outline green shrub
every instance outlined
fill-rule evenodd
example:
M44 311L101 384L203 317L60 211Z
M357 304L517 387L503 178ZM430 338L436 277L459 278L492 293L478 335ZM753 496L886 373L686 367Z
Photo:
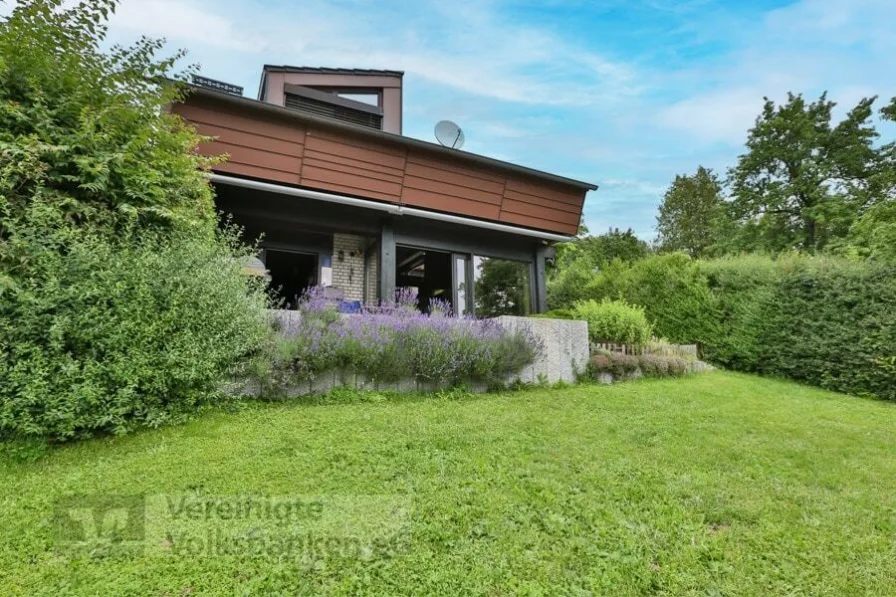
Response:
M259 348L270 329L265 317L266 297L262 288L241 273L239 261L232 257L235 247L226 236L215 242L181 236L159 238L147 233L113 242L70 229L18 228L11 240L28 248L28 273L4 291L0 312L0 436L44 436L60 440L104 432L123 433L140 426L153 427L179 419L198 406L219 398L218 388L232 367Z
M785 273L794 268L801 258L796 256L780 257L777 261L766 255L743 255L699 262L700 271L706 276L708 285L716 298L716 313L717 325L713 334L701 338L704 358L731 369L750 372L761 371L765 365L762 339L767 333L769 314L777 308L777 289Z
M639 360L637 356L618 353L612 353L609 355L611 371L619 380L633 375L639 368Z
M611 373L617 381L631 377L636 371L640 370L643 376L651 378L680 377L691 371L689 361L681 357L648 354L637 356L618 353L598 353L591 357L590 366L592 374Z
M591 342L610 342L637 345L647 342L651 336L652 330L643 308L630 305L623 301L613 301L604 299L601 303L594 300L576 302L572 310L573 318L588 322L589 338Z
M664 357L666 364L666 372L668 376L675 377L679 377L685 375L690 371L689 367L689 363L685 358L674 356Z
M159 58L164 42L144 37L130 47L115 47L107 53L106 22L118 0L94 0L61 6L59 0L19 0L9 17L0 21L0 213L3 219L20 219L35 199L45 200L78 225L101 233L118 234L123 226L150 226L158 229L187 228L208 234L216 225L213 196L204 171L217 160L194 151L200 137L166 106L183 95L183 87L173 81L188 76L171 71L183 54Z
M884 263L852 261L827 257L785 256L774 259L764 256L752 255L708 261L700 265L717 300L718 334L705 338L703 348L706 359L733 369L787 377L842 392L896 399L896 376L882 364L896 345L896 266Z
M666 377L669 373L668 357L647 354L639 356L639 365L641 370L645 377L654 377L659 378Z
M117 4L116 0L64 3L53 0L20 0L7 18L0 20L0 436L71 438L102 432L122 433L138 426L158 426L214 399L229 370L258 348L269 330L265 322L266 295L256 283L241 274L238 258L247 255L227 233L218 233L213 194L205 171L217 160L195 152L200 136L165 107L183 95L172 67L182 54L157 58L165 43L144 37L133 46L106 49L106 21Z
M690 363L687 359L677 356L656 355L648 354L639 356L639 365L643 374L647 377L679 377L684 375L690 371Z
M556 286L562 282L564 291L555 288L550 304L557 309L569 308L577 301L589 299L600 301L604 299L619 300L642 307L655 334L676 343L701 343L717 335L716 298L708 287L707 280L698 263L683 253L673 253L653 256L631 262L615 260L598 268L573 264L577 269L575 275L560 272L551 283ZM567 282L571 276L575 282Z
M590 361L590 365L593 373L611 373L617 381L630 376L636 372L639 367L639 360L636 356L613 352L601 353L593 355Z
M547 291L548 304L556 309L570 309L575 302L586 299L590 297L587 291L588 285L594 278L598 267L592 258L587 255L578 255L575 259L571 259L561 268L555 272L549 281Z
M896 345L896 265L883 260L858 261L819 256L782 255L775 258L762 255L736 256L697 262L682 254L657 255L629 264L616 261L591 274L585 293L595 305L600 300L619 299L642 308L656 335L677 343L699 343L704 359L736 370L786 377L838 391L896 400L896 374L891 363ZM687 371L687 363L669 362L670 372Z

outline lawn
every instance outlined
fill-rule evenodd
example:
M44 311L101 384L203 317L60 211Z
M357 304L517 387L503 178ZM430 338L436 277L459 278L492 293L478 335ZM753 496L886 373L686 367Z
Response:
M262 404L237 412L212 412L184 426L61 447L30 463L5 457L0 466L0 595L406 594L567 595L896 595L896 405L830 393L781 381L720 372L686 378L467 397L410 398L317 404ZM246 547L191 552L180 539L191 531L211 538L209 532L264 535L269 544L293 531L333 541L258 552ZM120 544L79 534L63 522L75 503L98 512L116 499L128 507L143 504L142 528L97 516L94 528L119 529ZM245 495L265 504L301 503L289 518L240 516L213 508L185 521L176 517L185 504L225 504Z

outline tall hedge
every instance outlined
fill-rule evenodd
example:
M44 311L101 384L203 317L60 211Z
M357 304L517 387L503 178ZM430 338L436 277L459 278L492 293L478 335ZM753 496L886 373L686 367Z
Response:
M9 437L45 437L62 440L109 432L118 434L178 421L201 405L226 398L220 388L237 364L249 358L265 344L269 330L264 316L268 298L260 283L241 274L240 250L226 234L213 243L188 234L166 235L144 231L140 236L112 240L77 229L49 225L17 228L14 240L31 245L29 274L5 292L0 303L0 440ZM63 252L53 244L64 244Z
M643 307L657 335L678 343L700 343L705 359L731 369L790 378L837 391L894 400L896 395L896 308L896 264L794 255L776 257L749 255L696 262L680 254L654 256L632 264L614 263L593 275L582 293L593 299L620 299Z
M896 355L896 265L845 262L816 259L798 263L796 267L784 272L774 291L774 306L766 312L759 343L761 359L760 372L784 376L837 391L863 395L870 395L892 400L896 399L896 376L884 366L886 361Z
M215 161L194 151L202 138L166 107L183 95L172 67L184 54L160 57L164 41L143 38L130 47L108 46L105 23L118 4L117 0L66 2L58 0L19 0L0 26L0 442L9 436L68 438L162 424L222 395L216 391L229 370L260 347L267 332L264 290L241 274L237 258L248 254L219 231L213 195L205 170Z
M704 354L707 359L733 369L787 377L842 392L896 399L896 377L885 365L896 353L896 265L870 262L859 262L823 257L787 256L775 260L760 255L705 261L701 266L718 301L717 316L721 333L704 341Z
M797 257L781 258L776 262L766 255L744 255L697 262L715 299L713 315L716 322L715 333L691 340L701 342L705 358L725 367L742 371L755 372L761 371L764 365L765 356L762 350L762 343L768 332L768 314L774 310L778 299L778 286L785 272L790 271L796 266Z

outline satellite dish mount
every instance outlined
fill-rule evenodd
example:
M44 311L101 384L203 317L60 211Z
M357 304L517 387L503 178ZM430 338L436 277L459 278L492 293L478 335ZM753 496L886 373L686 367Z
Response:
M434 130L435 136L439 143L444 146L455 149L462 149L465 139L463 131L458 125L451 121L443 120L437 123Z

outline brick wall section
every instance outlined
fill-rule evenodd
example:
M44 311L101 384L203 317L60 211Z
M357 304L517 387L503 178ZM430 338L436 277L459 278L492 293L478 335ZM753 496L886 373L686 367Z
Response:
M365 257L366 265L367 287L366 285L364 301L366 305L374 306L378 304L378 257L376 247L373 246Z
M364 272L365 262L363 252L367 242L364 237L346 234L334 234L333 241L332 270L333 286L341 290L345 300L354 301L364 301ZM340 261L340 250L342 254Z

